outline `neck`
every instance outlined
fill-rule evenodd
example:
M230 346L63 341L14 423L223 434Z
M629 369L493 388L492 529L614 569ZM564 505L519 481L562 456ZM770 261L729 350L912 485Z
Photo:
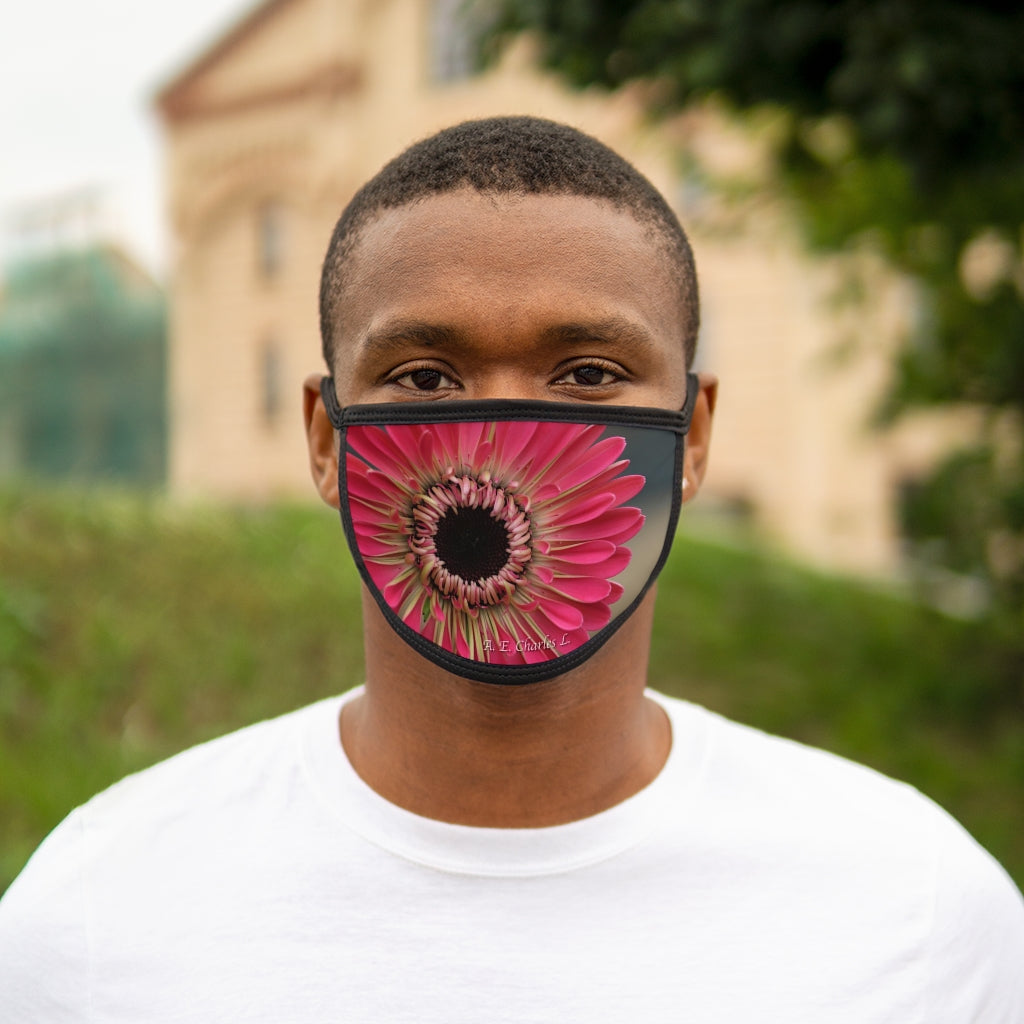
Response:
M635 794L654 779L664 764L671 742L669 725L663 711L643 696L648 664L634 653L647 650L654 601L652 593L602 649L579 668L547 682L522 686L501 686L467 681L443 671L396 639L370 598L364 600L368 681L363 695L346 705L341 722L341 741L356 771L380 795L415 814L453 823L484 827L542 827L561 824L596 814Z

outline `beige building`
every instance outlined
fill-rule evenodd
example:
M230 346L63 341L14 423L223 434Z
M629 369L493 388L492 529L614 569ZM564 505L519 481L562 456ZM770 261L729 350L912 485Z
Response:
M157 99L166 134L169 214L174 238L171 324L171 488L177 495L252 499L311 494L298 404L304 374L320 368L317 310L318 271L334 222L353 191L406 144L464 118L506 113L535 113L577 125L630 157L673 202L693 238L703 293L702 367L719 373L722 385L707 495L725 505L748 510L758 529L801 557L824 566L872 573L892 570L898 559L891 500L894 488L935 450L938 435L921 429L882 439L864 425L885 373L884 349L906 305L894 285L879 286L874 304L844 325L829 305L836 269L805 257L780 215L764 209L745 219L723 210L681 170L680 154L718 169L757 158L752 143L727 132L711 112L695 112L658 131L643 122L636 96L570 92L532 68L526 44L512 48L495 70L469 77L453 0L265 0L168 84ZM840 369L829 356L848 331L869 344Z

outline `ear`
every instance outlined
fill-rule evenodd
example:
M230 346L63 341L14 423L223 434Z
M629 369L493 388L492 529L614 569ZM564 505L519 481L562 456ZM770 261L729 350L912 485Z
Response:
M711 435L712 420L717 398L718 379L712 374L700 373L698 377L699 381L699 390L685 443L684 464L684 478L683 503L688 502L696 496L702 483L706 471Z
M318 493L327 504L335 509L339 508L340 500L338 489L338 457L336 433L327 416L320 393L320 374L311 374L305 380L303 386L303 410L311 474Z

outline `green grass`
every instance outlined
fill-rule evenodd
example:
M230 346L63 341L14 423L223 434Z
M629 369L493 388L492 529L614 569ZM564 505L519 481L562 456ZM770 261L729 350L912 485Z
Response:
M362 680L358 585L336 517L316 507L182 509L161 501L100 492L0 491L0 889L5 888L38 842L71 808L116 779L203 739L348 688ZM820 745L908 780L946 806L1005 864L1019 884L1024 883L1024 714L1019 673L983 626L952 621L881 591L806 571L754 551L735 550L683 535L662 578L650 676L652 685L763 728Z

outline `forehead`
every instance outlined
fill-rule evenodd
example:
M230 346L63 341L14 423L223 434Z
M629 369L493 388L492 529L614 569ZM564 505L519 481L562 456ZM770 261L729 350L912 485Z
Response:
M517 324L588 309L639 320L647 328L682 345L685 319L677 268L668 244L658 228L605 201L570 195L489 195L466 189L434 196L382 212L361 229L344 267L336 340L345 345L354 342L377 323L394 316L471 316L484 301L490 318L514 318Z

